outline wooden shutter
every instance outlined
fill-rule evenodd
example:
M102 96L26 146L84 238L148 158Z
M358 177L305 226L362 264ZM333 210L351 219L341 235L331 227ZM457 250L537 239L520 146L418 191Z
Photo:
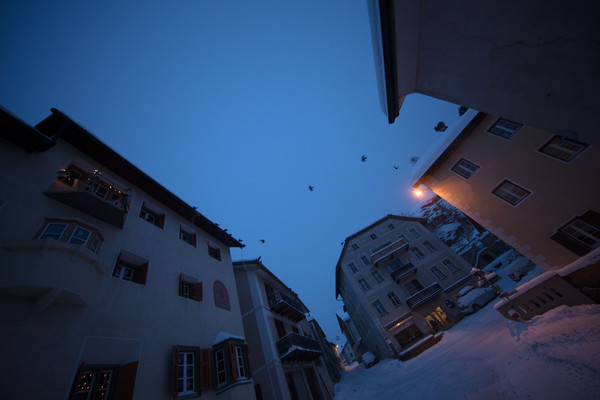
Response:
M215 389L216 385L215 382L215 373L213 351L212 349L200 349L199 352L200 378L200 387L201 391Z
M141 284L145 284L147 279L147 275L149 262L146 262L136 268L134 279L134 282Z
M158 224L157 226L161 227L159 228L164 228L165 216L165 214L160 214L158 220Z
M230 360L231 369L232 375L232 380L236 382L239 378L237 362L237 360L235 352L235 346L233 343L229 343L228 345Z
M172 347L171 370L171 395L175 397L178 393L178 379L179 373L178 375L179 354L179 350L177 346Z
M252 378L252 370L250 360L249 351L249 347L246 343L244 346L245 356L246 354L247 368L247 376L248 378Z
M193 284L192 289L192 298L197 301L202 301L202 294L203 296L202 289L202 282L197 283Z
M195 248L197 244L197 236L195 233L191 235L191 243Z
M136 361L131 363L123 365L119 367L118 372L114 400L132 400L133 398L134 389L138 365L138 361Z
M183 295L183 279L181 274L180 273L179 280L179 289L178 293L180 297L181 296Z

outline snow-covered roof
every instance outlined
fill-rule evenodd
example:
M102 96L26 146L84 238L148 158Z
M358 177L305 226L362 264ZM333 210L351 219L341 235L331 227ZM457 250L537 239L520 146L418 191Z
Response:
M240 336L221 331L217 335L213 344L214 345L218 344L231 339L240 340L245 341L245 338Z
M562 277L566 276L572 273L589 265L600 261L600 247L582 257L570 264L564 267L557 272Z
M429 169L450 145L463 131L467 126L475 117L479 112L470 108L466 113L453 124L449 128L446 132L442 133L438 140L436 141L420 156L418 161L413 168L413 173L409 181L410 186L414 186L419 180Z

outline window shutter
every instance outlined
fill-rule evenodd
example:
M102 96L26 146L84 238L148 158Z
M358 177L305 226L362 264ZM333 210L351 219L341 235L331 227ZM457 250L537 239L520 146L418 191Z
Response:
M183 295L183 286L182 288L183 280L181 275L180 273L179 280L179 289L178 293L180 297L181 296Z
M149 262L147 262L137 267L135 273L134 282L141 284L145 284L147 279L147 274Z
M197 235L194 233L191 238L192 239L192 243L191 243L195 248L197 244Z
M200 349L199 352L200 378L200 387L201 391L215 389L215 373L213 361L214 360L213 353L213 349Z
M158 225L160 228L164 228L165 216L165 214L160 214L158 220Z
M249 351L249 347L246 343L244 346L247 364L247 376L248 378L252 378L252 370L250 360Z
M119 367L118 372L114 400L129 400L133 399L134 389L138 365L138 361L136 361L131 363L123 365Z
M172 346L171 373L171 395L176 396L178 392L178 372L179 354L179 350L177 346Z
M192 296L193 300L200 301L202 301L202 294L203 296L202 287L202 282L197 283L193 284L193 292Z
M71 392L68 399L71 400L73 400L75 395L75 387L78 381L78 379L80 375L83 371L85 367L85 363L86 362L82 361L76 372L74 380L72 385Z
M600 214L597 213L591 210L589 210L579 217L586 222L598 228L600 228Z
M233 343L229 343L228 346L229 350L230 362L231 366L232 378L233 381L237 381L239 377L238 373L238 369L236 356L235 351L235 346Z

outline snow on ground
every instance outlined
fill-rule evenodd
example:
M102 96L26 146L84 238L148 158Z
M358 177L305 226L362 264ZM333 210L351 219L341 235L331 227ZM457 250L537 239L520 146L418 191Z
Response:
M483 399L487 400L506 399L514 400L527 399L597 399L600 392L600 305L560 306L528 322L508 321L492 307L497 301L493 301L478 312L465 318L445 333L440 342L420 355L408 361L384 360L369 369L356 363L347 368L336 388L335 400L362 399ZM542 270L537 267L519 283L513 282L503 274L504 267L495 271L503 277L499 284L506 292L540 274ZM504 258L505 266L518 259L507 253Z

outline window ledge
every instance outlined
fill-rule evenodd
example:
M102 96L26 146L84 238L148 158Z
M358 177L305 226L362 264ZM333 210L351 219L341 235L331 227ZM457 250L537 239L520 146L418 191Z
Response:
M245 384L249 384L253 382L251 378L242 378L232 383L228 383L227 385L220 387L219 386L216 390L216 394L218 395L237 386Z

